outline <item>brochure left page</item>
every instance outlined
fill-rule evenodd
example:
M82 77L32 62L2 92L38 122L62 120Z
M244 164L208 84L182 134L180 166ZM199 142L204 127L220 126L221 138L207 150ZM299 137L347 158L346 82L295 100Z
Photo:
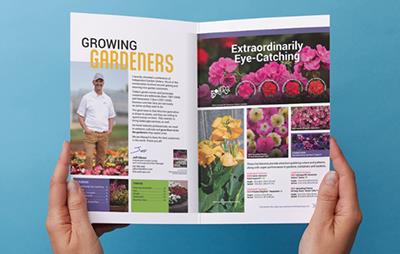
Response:
M196 24L187 22L105 15L71 13L70 54L71 118L71 175L78 181L85 192L91 221L97 223L198 223L197 164L197 111L195 102L197 97L195 89L196 82Z

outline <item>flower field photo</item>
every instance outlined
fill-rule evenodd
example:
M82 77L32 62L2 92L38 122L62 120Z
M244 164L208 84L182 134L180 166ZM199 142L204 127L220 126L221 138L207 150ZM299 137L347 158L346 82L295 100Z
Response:
M231 110L199 111L199 132L198 155L199 181L199 211L211 213L226 212L244 212L244 162L243 139L243 110Z
M240 37L228 37L205 39L199 39L198 48L198 107L205 107L229 105L244 105L277 104L323 102L329 102L330 87L329 78L330 64L329 33L316 33L314 34L300 34ZM253 61L244 63L239 63L233 52L233 47L239 45L259 45L294 43L303 43L300 49L285 51L263 51L264 54L287 54L297 55L297 58L286 60ZM257 51L243 56L257 57Z
M127 147L123 148L120 148L116 150L108 150L106 153L106 159L104 165L97 165L93 162L93 169L85 169L84 163L85 161L85 151L80 151L72 152L71 157L71 167L70 172L74 175L95 175L118 176L128 176L128 148Z
M292 130L316 130L320 129L322 130L326 130L330 129L330 106L306 106L304 107L293 107L291 117L291 126Z
M288 107L272 107L270 108L255 108L247 109L247 130L246 134L247 148L247 158L288 158Z

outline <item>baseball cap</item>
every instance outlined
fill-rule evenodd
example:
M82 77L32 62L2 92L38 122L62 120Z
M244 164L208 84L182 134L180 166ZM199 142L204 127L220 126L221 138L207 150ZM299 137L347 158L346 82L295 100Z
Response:
M94 77L93 76L93 81L100 79L104 80L104 76L100 73L96 73Z

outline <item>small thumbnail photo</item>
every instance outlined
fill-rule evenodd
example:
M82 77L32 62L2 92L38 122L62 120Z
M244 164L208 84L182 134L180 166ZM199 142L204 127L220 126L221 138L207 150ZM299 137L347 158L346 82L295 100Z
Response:
M247 139L247 158L288 158L288 107L270 107L268 108L252 108L247 110L247 131L246 135Z
M292 143L291 147L292 147L291 151L292 157L328 157L330 152L329 148L330 143L329 145L330 133L315 133L305 134L292 134Z
M291 117L291 126L292 130L326 130L330 129L330 106L307 106L305 107L293 107Z
M187 150L185 149L174 149L173 152L173 158L176 159L187 159Z
M187 213L188 211L188 198L187 181L182 181L172 180L174 181L169 181L169 212L174 213Z

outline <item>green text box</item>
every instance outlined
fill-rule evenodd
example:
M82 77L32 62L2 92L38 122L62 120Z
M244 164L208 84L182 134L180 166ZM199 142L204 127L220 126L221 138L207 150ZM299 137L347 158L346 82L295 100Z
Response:
M169 184L168 180L131 180L131 208L132 212L169 212L169 188L168 190Z

